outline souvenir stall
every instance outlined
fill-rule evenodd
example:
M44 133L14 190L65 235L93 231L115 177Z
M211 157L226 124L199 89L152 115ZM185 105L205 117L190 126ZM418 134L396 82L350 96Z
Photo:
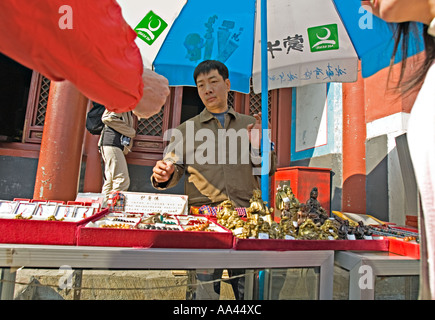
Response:
M280 269L297 269L301 278L314 272L314 294L308 293L312 299L333 299L334 265L350 272L347 298L374 298L374 294L366 294L359 284L361 267L370 266L374 277L379 276L415 274L419 255L418 230L392 225L365 215L331 211L330 169L293 167L278 169L271 191L267 173L263 175L261 190L254 190L249 208L235 207L230 198L216 206L188 207L188 196L156 193L115 192L104 209L100 198L78 196L72 201L24 199L0 200L0 265L3 269L0 288L1 299L13 298L14 269L24 267L57 269L64 265L79 269L181 269L224 268L247 269L245 299L281 299L277 291L285 287L290 274L279 275ZM384 43L392 37L389 32L380 33L376 27L361 47L369 48L370 56L356 51L350 37L361 40L358 33L362 28L343 23L342 16L357 21L361 17L342 14L355 11L344 5L352 1L292 1L293 8L277 1L275 6L268 8L265 1L220 1L214 6L199 0L179 1L177 6L158 4L174 13L157 10L142 1L120 1L124 20L137 34L136 42L144 65L167 77L171 86L194 86L192 75L202 49L205 57L228 60L232 90L247 93L251 92L250 79L255 93L310 84L357 81L360 67L359 60L375 62L373 48L378 46L377 52L385 53ZM108 96L104 81L90 81L96 87L90 93L89 83L82 83L70 76L72 83L94 100ZM363 62L363 75L368 76L389 65L389 58L386 65ZM262 94L262 129L268 128L268 94ZM305 34L283 34L282 30L291 30L296 21ZM90 39L87 27L84 38L109 44L96 31ZM53 152L44 152L48 156L39 158L40 163L53 164ZM60 95L59 105L70 108L71 100L67 95ZM225 47L215 56L211 51L215 40ZM74 103L84 112L84 96L80 95ZM264 270L262 277L249 277L249 270ZM394 273L385 274L385 269L394 269L402 260L406 263ZM60 44L65 43L64 31L55 30ZM74 145L79 155L83 140L76 137ZM261 154L267 168L269 145ZM120 71L107 68L108 63L99 69L121 75ZM199 26L207 28L203 39L197 34ZM40 170L35 189L46 178ZM26 53L32 51L16 46L13 52ZM60 71L53 79L69 78ZM376 288L376 281L371 278L368 289ZM226 17L214 25L221 12ZM60 151L57 161L62 162L65 158ZM301 70L306 70L304 76L295 77ZM303 50L302 44L306 46L304 55L296 59ZM128 29L124 23L121 28L111 26L117 30ZM321 31L327 31L327 37L318 36ZM49 136L45 133L41 151ZM46 39L45 35L40 35L31 39ZM361 3L355 0L352 5L360 7ZM277 32L268 36L268 28ZM111 90L113 102L117 91ZM276 43L269 47L268 38ZM311 15L300 15L310 9ZM54 65L61 66L72 59ZM262 201L271 195L272 201ZM89 70L88 75L100 74ZM128 71L133 64L127 61ZM157 21L159 27L150 26ZM211 32L218 30L216 38ZM34 42L22 41L30 46ZM268 59L268 46L272 57ZM80 121L68 121L74 125ZM98 16L89 10L89 15ZM74 65L71 74L76 74Z
M4 268L32 267L37 268L58 268L63 264L80 269L92 268L111 269L164 269L241 268L246 269L245 299L279 299L279 292L291 281L292 275L288 270L296 271L298 278L314 274L313 291L306 296L315 299L333 299L334 267L349 271L348 299L374 298L373 290L369 293L358 287L360 267L367 264L373 268L375 276L389 276L382 271L389 270L389 275L418 275L419 252L418 231L384 223L368 215L359 215L326 210L317 198L324 199L323 191L329 189L323 175L329 170L319 169L317 176L324 180L319 184L314 175L310 177L310 188L299 188L294 186L303 184L304 174L315 169L289 168L297 174L290 179L287 172L282 180L277 174L273 208L263 201L260 190L254 190L249 208L238 208L228 199L216 207L205 206L188 208L188 196L157 193L113 192L106 208L101 208L102 199L81 193L71 202L16 199L12 201L0 201L0 266ZM263 270L262 277L251 277L251 270ZM8 296L3 285L3 299ZM377 267L379 262L384 268Z
M27 199L17 199L1 202L1 213L0 266L6 268L28 267L33 268L57 268L64 264L79 269L173 269L240 268L246 269L245 299L257 299L258 281L252 275L252 269L313 267L319 270L317 299L332 299L333 270L334 254L333 250L270 250L248 245L249 249L238 248L236 239L248 241L262 240L257 238L273 237L265 225L272 219L269 213L253 211L249 216L256 219L256 223L264 222L263 228L247 219L247 212L251 212L249 208L233 208L230 201L223 202L222 207L187 208L187 196L180 195L152 194L148 193L113 193L107 208L100 208L101 200L91 200L78 197L74 202L67 203L51 201L44 202ZM250 223L255 231L243 240L235 226L244 222L246 231ZM2 299L11 299L14 291L9 286L3 285ZM11 284L14 280L14 275L6 271L6 277ZM258 210L264 210L264 205L257 200Z

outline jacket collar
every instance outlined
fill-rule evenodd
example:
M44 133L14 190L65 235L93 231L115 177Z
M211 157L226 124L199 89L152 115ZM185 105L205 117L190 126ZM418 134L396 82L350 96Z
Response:
M206 122L210 121L214 117L212 113L207 110L208 109L204 107L203 111L200 114L200 122ZM228 112L228 114L232 116L235 119L239 118L238 117L238 115L236 111L231 107L229 107Z

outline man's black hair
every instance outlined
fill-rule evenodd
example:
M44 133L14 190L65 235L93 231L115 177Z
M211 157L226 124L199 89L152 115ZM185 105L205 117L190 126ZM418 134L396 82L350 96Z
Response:
M196 85L197 77L201 74L207 74L213 70L217 70L219 74L223 77L224 80L228 79L229 75L228 68L222 62L215 60L205 60L198 64L194 71L193 77Z

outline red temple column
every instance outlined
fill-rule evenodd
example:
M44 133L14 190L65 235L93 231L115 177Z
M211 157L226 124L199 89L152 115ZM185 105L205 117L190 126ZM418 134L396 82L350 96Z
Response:
M100 136L98 135L93 135L86 131L85 136L85 145L86 165L84 179L83 192L100 193L102 189L103 179L101 156L98 150L98 143Z
M272 128L272 137L275 142L276 146L275 146L277 157L277 167L288 167L291 161L290 157L291 151L291 130L292 108L292 88L284 88L279 90L277 117L276 121L277 125L276 129Z
M366 164L365 160L366 154L365 146L366 136L365 105L365 98L364 81L359 73L357 82L351 83L343 83L343 129L342 172L343 176L342 195L342 211L356 213L366 213Z
M82 150L85 126L85 121L88 99L82 94L69 81L56 82L52 81L50 88L40 152L34 191L34 199L55 200L60 200L67 201L76 199L78 187L82 154Z

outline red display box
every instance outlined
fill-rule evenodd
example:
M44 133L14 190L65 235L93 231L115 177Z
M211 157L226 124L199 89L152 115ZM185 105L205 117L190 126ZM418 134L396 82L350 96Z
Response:
M420 245L414 241L405 241L401 239L391 238L389 242L389 250L392 254L393 253L417 259L420 259Z
M234 249L239 250L269 250L276 251L319 250L348 250L377 251L389 251L389 239L373 240L294 240L272 239L242 239L234 238Z
M109 228L87 227L83 225L78 228L78 234L77 245L82 246L97 246L120 247L158 248L173 248L196 249L230 249L233 245L233 237L232 232L222 227L220 227L227 231L219 232L202 231L160 230L126 229L115 229Z
M76 245L78 227L91 221L97 217L107 214L107 208L89 217L76 222L60 221L33 220L19 219L0 219L0 243L29 244L62 245Z
M270 198L271 202L270 207L274 207L275 216L280 217L280 212L275 207L275 201L276 191L279 186L285 185L290 186L297 199L302 203L306 203L310 197L310 193L313 187L318 187L318 197L317 199L323 208L330 214L331 210L331 185L331 169L327 168L304 167L296 166L294 167L278 168L273 178L273 188L271 197Z

